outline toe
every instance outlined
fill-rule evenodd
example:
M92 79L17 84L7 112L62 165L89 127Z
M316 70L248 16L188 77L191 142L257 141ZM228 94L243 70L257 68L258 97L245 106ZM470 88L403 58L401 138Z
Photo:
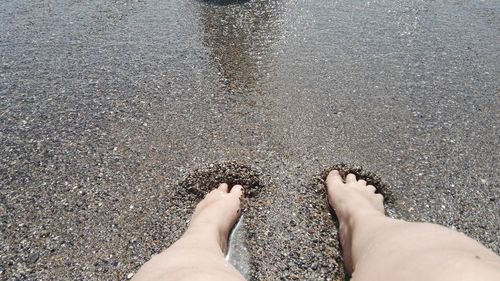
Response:
M376 189L373 185L369 185L365 187L368 189L373 193L377 192L376 191Z
M223 193L227 193L229 192L228 185L225 183L221 183L223 184L220 184L218 188L219 190L225 192Z
M239 197L238 198L243 196L243 187L240 185L236 185L234 186L233 186L230 192L230 194L234 195L235 197Z
M342 178L339 173L338 170L332 170L328 175L327 179L327 183L330 182L328 183L336 184L343 183Z
M351 173L347 175L346 179L346 183L355 183L356 181L356 176L353 174Z

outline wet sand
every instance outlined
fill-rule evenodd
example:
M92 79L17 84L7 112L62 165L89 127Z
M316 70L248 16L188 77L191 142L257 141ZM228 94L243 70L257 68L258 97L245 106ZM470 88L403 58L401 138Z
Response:
M198 1L94 1L84 3L57 1L6 1L0 11L0 247L0 280L126 280L149 258L174 242L185 229L195 203L212 182L227 179L250 185L242 227L234 243L244 245L242 258L232 257L252 280L340 280L344 279L334 218L330 215L320 178L324 170L340 162L363 166L363 170L379 176L390 194L389 215L410 220L440 223L468 234L499 254L500 209L499 152L500 64L498 42L500 5L493 0L476 3L444 3L432 1L384 1L377 3L282 1L252 1L230 5Z

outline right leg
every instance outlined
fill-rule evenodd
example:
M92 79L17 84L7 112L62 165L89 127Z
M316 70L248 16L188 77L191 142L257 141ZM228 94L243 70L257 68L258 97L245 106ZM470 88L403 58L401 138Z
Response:
M346 269L352 274L352 280L360 281L371 280L500 280L500 257L479 243L463 234L441 226L427 223L413 223L389 218L384 215L383 200L382 196L374 193L375 188L366 184L363 180L357 180L353 174L347 175L345 183L337 171L332 171L327 178L327 187L329 204L334 208L339 220L340 228L340 236Z

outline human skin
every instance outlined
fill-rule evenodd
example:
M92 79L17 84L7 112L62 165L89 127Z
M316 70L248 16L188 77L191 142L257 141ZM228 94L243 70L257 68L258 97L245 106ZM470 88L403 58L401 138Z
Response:
M363 180L357 180L355 175L349 173L344 180L337 171L333 170L328 176L326 181L328 200L339 220L339 229L345 267L348 272L352 274L352 281L401 280L455 280L486 280L496 281L500 280L500 257L478 242L461 233L436 224L424 223L416 223L393 219L385 216L382 195L375 193L375 187L369 185Z
M339 220L339 230L345 268L352 276L351 281L434 280L445 281L469 280L500 281L500 257L476 241L463 234L438 225L426 223L414 223L385 217L382 195L375 193L375 188L350 173L344 180L335 169L328 176L326 182L328 200ZM197 205L187 230L178 241L143 265L133 279L134 281L155 280L165 280L180 281L187 280L222 281L245 280L237 270L224 259L229 233L240 216L241 200L243 196L243 188L237 184L230 191L227 184L221 184L218 188L213 190Z
M194 281L200 280L207 281L228 281L245 280L237 270L225 260L228 237L232 228L239 218L241 211L241 200L243 196L243 187L235 184L230 191L227 184L223 183L218 188L211 191L196 207L188 228L181 238L169 247L142 266L134 277L133 281L157 280Z

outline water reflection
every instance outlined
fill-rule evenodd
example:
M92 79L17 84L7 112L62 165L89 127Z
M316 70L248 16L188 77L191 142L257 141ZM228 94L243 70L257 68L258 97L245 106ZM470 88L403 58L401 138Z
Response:
M202 27L204 44L210 49L211 55L217 67L226 90L233 93L240 93L252 91L258 91L258 81L267 74L266 67L270 59L269 50L277 38L280 24L279 18L281 6L279 1L252 1L242 4L240 0L223 0L229 5L215 5L210 2L200 2L199 8Z
M228 252L225 258L239 271L246 280L251 280L250 259L250 254L246 246L246 242L247 232L243 223L244 215L242 215L240 219L233 229L229 240L229 247Z

